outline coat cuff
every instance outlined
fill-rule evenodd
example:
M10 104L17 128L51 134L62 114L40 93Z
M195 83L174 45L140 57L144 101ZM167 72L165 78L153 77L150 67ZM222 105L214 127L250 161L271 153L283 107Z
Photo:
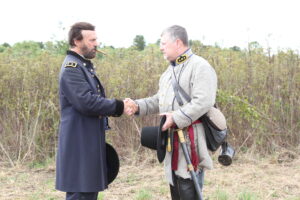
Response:
M115 113L111 116L115 117L119 117L123 114L124 108L124 102L120 100L117 100L116 98L116 108Z
M142 116L147 115L147 111L148 107L146 102L143 100L136 100L135 102L137 103L138 107L139 108L137 113L134 114L137 115Z

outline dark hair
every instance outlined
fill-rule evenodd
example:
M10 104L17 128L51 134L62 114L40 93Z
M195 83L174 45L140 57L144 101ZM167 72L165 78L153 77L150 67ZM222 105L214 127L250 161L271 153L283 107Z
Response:
M75 46L75 44L74 40L82 40L83 38L81 31L84 30L90 30L94 31L95 30L95 26L89 23L85 22L78 22L73 25L72 25L68 35L68 41L70 46L73 47Z
M161 36L166 35L164 34L169 34L170 38L174 41L177 39L180 39L186 47L187 45L188 47L188 37L186 29L183 27L178 25L174 25L172 26L167 28L162 32Z

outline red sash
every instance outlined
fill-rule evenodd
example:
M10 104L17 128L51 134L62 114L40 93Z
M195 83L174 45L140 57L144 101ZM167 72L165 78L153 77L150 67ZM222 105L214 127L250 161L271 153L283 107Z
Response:
M191 124L188 128L188 133L191 143L191 147L190 145L191 151L191 161L195 171L197 170L197 167L199 163L199 158L196 151L193 126L195 124L201 123L201 121L199 120L197 120ZM173 142L173 146L172 165L172 170L176 171L178 169L178 165L179 147L179 140L177 131L174 132Z

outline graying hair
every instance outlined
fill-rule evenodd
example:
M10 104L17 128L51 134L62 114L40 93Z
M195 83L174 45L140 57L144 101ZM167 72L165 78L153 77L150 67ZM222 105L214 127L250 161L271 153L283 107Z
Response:
M162 32L161 36L164 36L162 35L168 34L171 40L174 41L177 39L180 39L186 47L187 45L188 47L188 37L187 32L185 28L178 25L174 25L172 26L167 28Z

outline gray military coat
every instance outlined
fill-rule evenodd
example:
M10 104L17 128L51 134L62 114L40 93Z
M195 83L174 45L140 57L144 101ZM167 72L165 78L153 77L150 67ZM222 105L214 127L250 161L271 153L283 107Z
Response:
M170 65L165 72L161 75L159 83L159 90L154 96L147 98L136 100L139 106L139 115L144 115L167 112L173 112L173 120L179 128L187 127L205 113L214 105L216 96L217 86L217 77L215 71L205 59L192 53L190 49L184 53L187 57L187 59L180 63L175 63ZM206 145L204 129L202 124L195 124L193 126L195 134L195 142L199 157L200 157L200 162L199 167L208 169L212 169L212 161ZM179 79L179 84L183 89L192 99L190 102L186 102L183 97L184 105L180 107L176 101L171 81L172 81L172 73L174 73L178 81ZM180 146L179 153L178 170L174 172L179 176L185 178L190 178L190 175L187 169L187 165L181 148ZM166 176L169 183L173 185L172 177L171 162L172 154L171 152L167 152L164 162ZM190 142L187 137L188 145Z

